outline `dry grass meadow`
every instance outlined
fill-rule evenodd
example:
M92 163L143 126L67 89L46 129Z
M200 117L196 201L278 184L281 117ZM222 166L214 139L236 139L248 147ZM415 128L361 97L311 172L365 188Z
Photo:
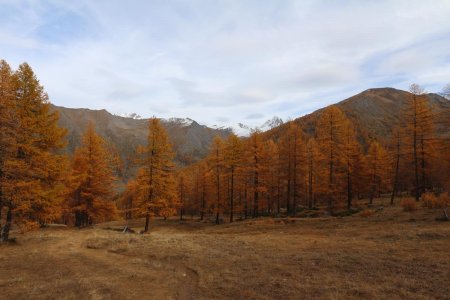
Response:
M414 212L405 212L399 207L386 207L365 217L361 213L342 218L274 219L263 218L219 225L188 219L182 223L177 220L153 220L151 233L144 235L122 233L111 229L123 227L121 222L102 224L90 229L48 228L24 234L14 234L17 242L0 246L0 299L275 299L450 299L450 222L438 222L434 220L441 212L422 208ZM139 219L130 224L135 229L143 225Z

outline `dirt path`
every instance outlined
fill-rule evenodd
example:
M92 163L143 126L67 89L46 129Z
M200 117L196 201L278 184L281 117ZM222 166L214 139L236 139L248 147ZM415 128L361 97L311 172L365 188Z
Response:
M26 243L34 249L27 253L22 252L21 245L12 245L1 249L0 260L1 264L0 287L7 290L13 298L22 299L36 298L97 299L196 299L198 295L198 274L193 270L185 266L177 260L160 259L155 256L136 257L132 255L124 255L125 247L130 249L129 244L135 242L132 237L126 238L114 246L110 241L124 238L118 233L87 230L58 230L33 233L22 243ZM5 269L18 270L8 278L5 273ZM20 263L24 256L29 259ZM23 273L25 276L16 276Z

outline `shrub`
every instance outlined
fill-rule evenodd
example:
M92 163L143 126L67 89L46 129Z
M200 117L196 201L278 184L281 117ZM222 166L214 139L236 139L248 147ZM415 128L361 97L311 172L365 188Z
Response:
M440 197L436 197L433 193L428 192L424 194L423 194L422 198L424 207L430 208L435 208L444 209L450 202L449 198L448 193L443 193L438 196Z
M416 204L415 200L409 198L407 199L402 200L400 204L404 211L409 212L411 212L417 210Z
M433 193L429 192L426 193L422 195L423 206L427 208L436 208L436 207L438 203L438 199Z
M449 206L450 206L450 198L448 192L440 194L440 195L438 199L438 203L439 207L437 208L442 208L444 209Z
M371 216L375 214L375 211L370 209L369 210L365 210L360 213L359 215L362 217L366 218Z

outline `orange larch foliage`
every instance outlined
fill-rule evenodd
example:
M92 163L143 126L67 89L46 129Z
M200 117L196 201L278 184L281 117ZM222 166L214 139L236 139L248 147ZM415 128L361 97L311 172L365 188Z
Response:
M177 206L176 186L174 172L175 167L173 162L174 154L165 129L162 126L159 119L155 118L149 119L147 145L139 149L140 158L139 162L141 166L136 177L139 188L139 196L136 205L138 215L145 216L146 220L144 232L148 232L150 216L159 215L166 218L176 214Z
M112 159L111 153L109 153L104 140L95 132L94 124L90 123L83 137L82 146L76 149L73 159L72 167L71 186L70 198L68 202L69 209L75 221L75 225L79 227L89 225L114 218L117 212L114 202L112 200L114 193L114 182L116 179L114 175Z

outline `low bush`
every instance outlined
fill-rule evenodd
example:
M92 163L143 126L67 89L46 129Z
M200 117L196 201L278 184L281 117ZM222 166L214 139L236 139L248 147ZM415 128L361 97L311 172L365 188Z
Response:
M410 198L409 198L402 200L400 204L404 211L408 212L412 212L417 210L417 208L415 200Z
M365 210L359 213L361 214L358 214L362 217L366 218L371 216L375 214L375 211L371 209L367 210Z
M422 195L423 206L432 209L438 208L440 209L444 209L450 202L449 198L448 193L443 193L438 196L440 197L434 196L436 195L430 192L426 193Z
M428 192L422 195L423 206L427 208L436 208L437 202L438 202L438 198L432 193L430 192Z

